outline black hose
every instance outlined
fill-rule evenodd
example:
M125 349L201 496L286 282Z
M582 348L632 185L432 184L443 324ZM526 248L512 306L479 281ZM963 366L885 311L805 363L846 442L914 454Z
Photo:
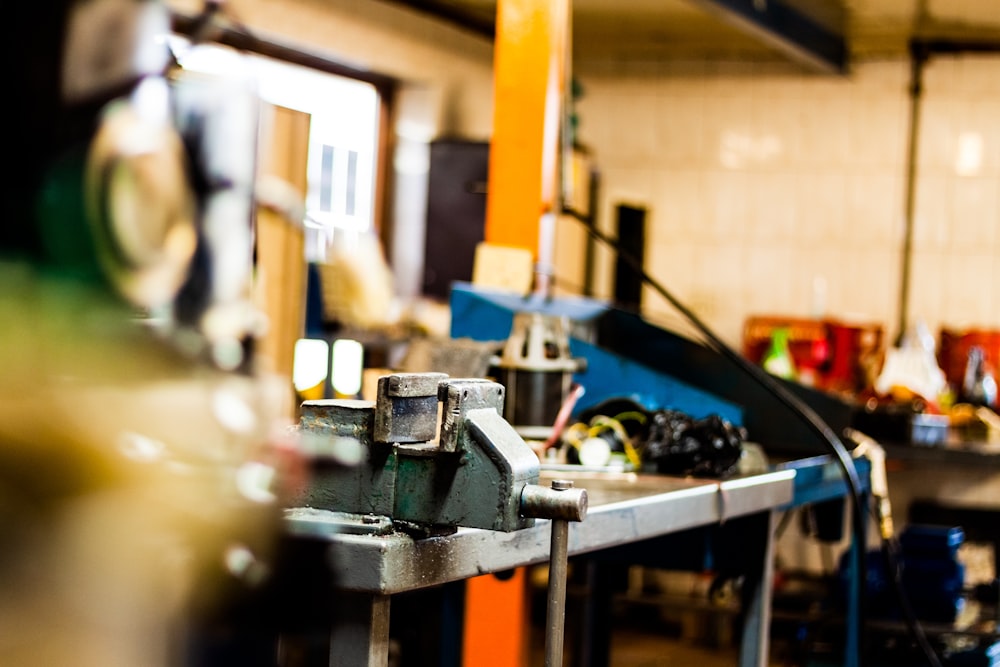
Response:
M583 216L573 211L564 211L583 223L588 233L611 249L636 272L644 283L650 286L686 318L705 338L712 349L732 362L805 422L810 429L825 443L834 455L848 487L852 510L852 528L856 545L864 545L866 541L866 506L861 488L861 482L852 458L841 440L810 406L789 391L758 366L750 362L725 343L699 318L660 283L646 272L639 260L624 250L616 240L600 231ZM897 555L898 548L892 538L882 537L881 551L893 585L893 590L908 630L932 667L942 667L942 663L930 643L908 600L902 585L900 564ZM860 643L865 628L865 587L867 579L866 550L859 547L856 551L856 571L855 584L860 602L855 625ZM857 664L862 664L863 651L859 642Z
M866 504L863 498L862 485L850 453L830 426L823 421L813 409L759 367L749 361L725 343L696 315L662 285L645 271L641 262L629 253L622 250L619 243L590 224L583 224L587 232L616 252L640 277L643 282L652 288L678 311L703 335L711 349L728 359L796 415L827 445L838 464L848 488L852 511L852 527L856 544L864 546L866 534ZM855 571L857 575L855 579L860 603L855 623L859 641L864 631L865 584L867 577L865 550L860 548L853 550L856 554ZM571 215L583 221L583 217L569 210ZM860 643L857 664L861 665Z

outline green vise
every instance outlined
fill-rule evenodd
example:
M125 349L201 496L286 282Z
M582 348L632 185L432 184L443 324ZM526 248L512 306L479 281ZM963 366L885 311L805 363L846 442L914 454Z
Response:
M533 519L521 516L521 496L525 486L539 483L539 459L503 417L504 387L496 382L474 379L451 379L439 373L392 374L379 379L376 402L353 400L320 400L303 402L300 429L304 437L314 436L353 441L361 448L357 465L317 463L301 504L311 508L356 515L389 517L396 526L431 534L452 531L460 526L509 532L533 526Z

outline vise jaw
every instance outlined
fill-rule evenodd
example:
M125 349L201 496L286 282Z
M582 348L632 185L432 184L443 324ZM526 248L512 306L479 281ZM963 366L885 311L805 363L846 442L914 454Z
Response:
M476 379L449 379L442 373L392 374L379 379L376 402L338 399L304 402L299 427L304 434L357 440L361 448L360 462L354 466L317 464L302 502L306 507L343 513L389 516L396 525L444 533L461 526L510 532L533 525L533 519L521 516L521 497L525 486L538 484L540 460L502 416L505 388L494 382Z

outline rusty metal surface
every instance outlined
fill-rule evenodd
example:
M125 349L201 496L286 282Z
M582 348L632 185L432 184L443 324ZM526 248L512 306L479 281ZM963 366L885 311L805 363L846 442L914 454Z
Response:
M570 521L582 521L586 517L589 501L586 489L578 488L557 489L555 479L552 486L548 487L540 485L525 485L521 495L521 512L526 516L538 518L555 519Z
M438 385L448 377L439 373L407 373L382 376L378 381L374 420L373 440L379 443L418 443L433 440L437 431Z

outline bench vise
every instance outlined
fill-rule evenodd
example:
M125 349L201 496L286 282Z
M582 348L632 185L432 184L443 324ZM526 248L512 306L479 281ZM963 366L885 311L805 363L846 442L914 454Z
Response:
M539 486L539 458L503 418L504 386L491 381L475 379L451 379L440 373L390 374L379 379L376 401L344 400L320 400L303 402L300 426L302 436L353 440L360 444L359 464L353 466L317 464L302 502L310 508L362 516L371 525L389 518L392 527L428 535L452 532L460 526L509 532L533 526L532 516L549 516L536 505L546 503L545 489ZM560 494L563 506L570 499Z

